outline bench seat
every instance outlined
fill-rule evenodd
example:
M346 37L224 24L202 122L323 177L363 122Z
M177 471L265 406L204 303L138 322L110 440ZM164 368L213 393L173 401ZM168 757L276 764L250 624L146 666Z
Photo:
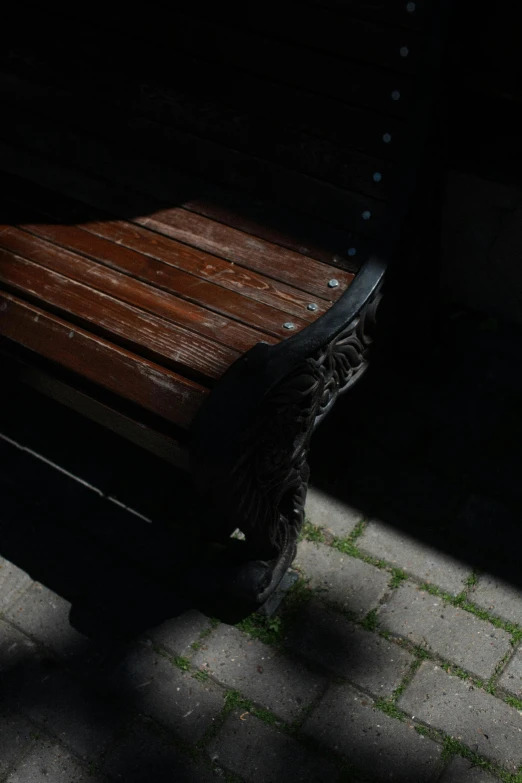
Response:
M437 17L429 3L351 1L343 4L317 2L289 3L273 11L250 6L239 14L226 4L134 18L106 12L102 19L71 10L60 16L35 11L29 24L16 28L0 59L0 91L5 116L0 131L0 347L7 370L177 464L185 464L191 451L193 473L226 518L225 531L238 526L246 531L252 560L270 573L252 589L252 570L238 578L238 587L264 601L293 557L307 486L306 452L311 431L336 399L364 370L381 279L401 240L414 194L434 99L434 75L441 43Z

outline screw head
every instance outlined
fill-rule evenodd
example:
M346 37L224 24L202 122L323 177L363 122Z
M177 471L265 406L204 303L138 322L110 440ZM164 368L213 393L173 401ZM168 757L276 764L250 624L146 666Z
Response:
M328 283L328 287L331 288L337 288L339 285L339 281L336 279L331 279Z
M362 212L362 218L365 220L369 220L371 216L371 212L370 210L366 210Z
M408 2L406 5L406 9L408 13L413 13L416 9L416 3L414 2Z
M295 329L295 324L292 322L285 322L282 327L288 330L292 330Z
M319 306L315 303L309 303L307 306L307 310L314 312L317 311L318 307Z
M409 54L409 48L406 46L404 46L400 48L400 56L404 58L408 56Z
M401 95L400 91L396 90L394 90L391 94L391 96L392 100L397 101L400 99Z
M373 180L376 182L380 182L382 179L382 174L379 172L374 172L373 176Z
M350 247L348 250L348 255L351 256L355 256L357 252L356 248L354 247Z
M387 133L384 133L382 138L384 143L390 143L391 141L391 134Z

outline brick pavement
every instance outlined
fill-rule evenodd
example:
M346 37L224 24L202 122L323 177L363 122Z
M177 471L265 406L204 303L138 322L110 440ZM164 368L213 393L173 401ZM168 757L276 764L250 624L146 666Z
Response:
M68 602L30 579L11 562L0 560L4 600L0 629L0 685L4 685L0 716L0 782L166 780L294 781L351 780L455 783L522 780L522 627L517 623L522 609L522 594L489 575L478 576L462 563L438 555L432 548L374 520L347 524L348 536L335 538L322 509L316 526L311 510L297 560L300 575L275 616L243 621L236 627L216 622L193 610L159 626L120 649L110 666L79 668L74 663L93 644L66 625ZM338 598L353 595L355 574L360 576L356 604Z

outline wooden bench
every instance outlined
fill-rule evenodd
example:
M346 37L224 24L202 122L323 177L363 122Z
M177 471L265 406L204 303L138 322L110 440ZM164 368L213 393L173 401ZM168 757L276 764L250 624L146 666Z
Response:
M261 604L278 583L293 558L304 511L308 472L306 457L312 431L337 398L365 371L383 274L389 262L404 251L404 234L414 198L426 197L420 212L433 208L426 194L433 190L436 159L425 153L435 115L442 4L388 0L323 1L280 4L276 11L249 4L239 14L223 5L124 19L109 10L96 19L69 10L70 18L37 15L20 21L2 55L0 82L3 112L0 134L1 225L0 230L0 331L3 368L176 464L189 464L197 484L215 506L215 534L228 536L236 526L246 534L246 559L234 576L236 589Z

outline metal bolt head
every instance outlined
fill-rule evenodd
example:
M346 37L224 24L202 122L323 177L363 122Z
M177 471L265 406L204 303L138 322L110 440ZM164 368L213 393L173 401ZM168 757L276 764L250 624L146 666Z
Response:
M386 143L390 143L391 141L391 134L387 133L384 133L382 138L385 144Z
M404 46L400 48L400 56L404 58L408 56L409 54L409 48L406 46Z
M364 210L362 213L362 218L365 220L369 220L371 216L371 211L369 210Z
M408 2L406 5L406 9L408 13L413 13L416 9L416 3L414 2Z
M331 288L337 288L339 285L339 281L336 279L331 279L328 283L328 287Z
M355 256L357 252L356 248L354 247L350 247L348 250L348 255L351 256Z
M392 100L397 101L400 99L401 95L400 91L396 90L394 90L391 94L391 96Z
M311 303L307 305L307 310L314 312L317 311L318 307L319 306L315 303Z
M379 172L374 172L373 177L374 182L380 182L382 179L382 174Z
M295 329L295 324L292 322L285 322L282 327L288 330L292 330Z

